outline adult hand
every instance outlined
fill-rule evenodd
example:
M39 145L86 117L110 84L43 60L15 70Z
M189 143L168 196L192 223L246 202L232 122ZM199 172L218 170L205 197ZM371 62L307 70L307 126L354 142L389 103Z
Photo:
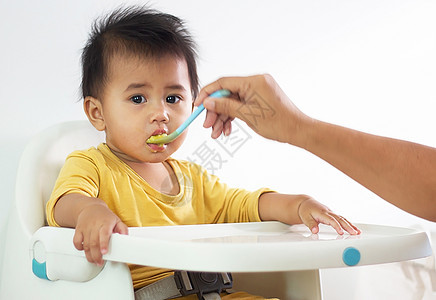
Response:
M431 147L405 141L373 135L313 119L302 113L289 99L270 75L258 75L249 77L233 77L221 78L203 88L195 102L196 106L203 102L205 107L208 111L204 126L213 128L212 137L216 138L222 133L229 135L231 130L230 123L236 117L244 121L257 133L267 138L288 143L303 148L324 160L343 172L387 201L408 212L420 217L436 222L436 149ZM209 98L210 94L219 89L227 89L231 91L233 98Z
M217 138L222 134L229 135L231 131L231 122L236 117L246 122L249 127L259 134L266 138L289 143L300 146L304 146L304 133L300 129L303 123L312 121L309 117L305 115L295 106L278 85L272 76L267 74L247 77L224 77L204 87L200 92L195 102L198 107L202 102L208 111L204 124L206 128L212 127L212 137ZM207 96L220 89L228 89L233 95L228 98L211 98Z

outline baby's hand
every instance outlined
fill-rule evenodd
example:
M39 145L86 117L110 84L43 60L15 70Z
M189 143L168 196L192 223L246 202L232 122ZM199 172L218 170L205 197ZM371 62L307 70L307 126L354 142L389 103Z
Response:
M357 235L361 233L359 229L343 217L333 213L330 209L318 202L313 199L309 198L301 203L298 210L298 213L303 223L310 229L313 234L317 234L319 230L318 224L320 223L332 226L338 234L342 235L344 233L343 230L347 231L351 235Z
M87 260L100 266L103 265L102 255L107 254L109 241L112 233L128 234L128 227L103 203L101 204L92 204L83 208L78 217L73 243L78 250L84 250Z

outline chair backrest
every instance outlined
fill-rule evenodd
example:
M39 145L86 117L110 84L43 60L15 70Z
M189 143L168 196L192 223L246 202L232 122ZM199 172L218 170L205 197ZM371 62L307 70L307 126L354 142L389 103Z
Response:
M48 200L60 170L68 154L75 150L86 149L92 146L96 146L100 143L104 141L104 133L98 131L87 121L71 121L52 126L33 138L24 151L19 166L17 174L15 203L19 220L28 234L33 234L37 229L46 224L45 211L45 205Z
M33 234L45 224L45 205L49 198L60 169L64 163L66 157L74 150L85 149L95 146L104 141L104 133L98 131L87 121L73 121L55 125L43 131L29 142L22 155L17 173L15 201L12 205L7 228L5 250L2 270L0 270L0 299L134 299L131 275L128 267L124 263L112 262L106 262L105 266L94 279L84 282L76 282L65 280L49 281L41 279L33 274L32 269L33 247L31 242ZM45 260L49 255L53 264L62 264L62 259L69 259L69 255L56 256L54 252L46 255L42 251ZM69 245L73 249L73 242Z

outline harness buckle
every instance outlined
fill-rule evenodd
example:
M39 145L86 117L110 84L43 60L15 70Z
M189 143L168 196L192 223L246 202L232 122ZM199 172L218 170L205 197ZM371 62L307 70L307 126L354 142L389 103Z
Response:
M233 281L231 273L217 273L205 272L183 271L175 271L174 275L174 279L178 289L179 289L181 295L186 296L186 295L197 294L199 299L203 299L203 295L211 293L221 293L221 291L227 289L231 289L233 285Z

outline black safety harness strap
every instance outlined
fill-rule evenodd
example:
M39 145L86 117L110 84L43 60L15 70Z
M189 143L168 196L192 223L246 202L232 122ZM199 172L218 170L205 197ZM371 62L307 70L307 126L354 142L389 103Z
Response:
M232 288L233 284L231 273L190 272L186 271L175 271L174 275L169 276L154 283L140 289L135 292L135 300L155 299L160 300L168 299L195 294L202 300L210 300L221 299L219 295L221 291Z

